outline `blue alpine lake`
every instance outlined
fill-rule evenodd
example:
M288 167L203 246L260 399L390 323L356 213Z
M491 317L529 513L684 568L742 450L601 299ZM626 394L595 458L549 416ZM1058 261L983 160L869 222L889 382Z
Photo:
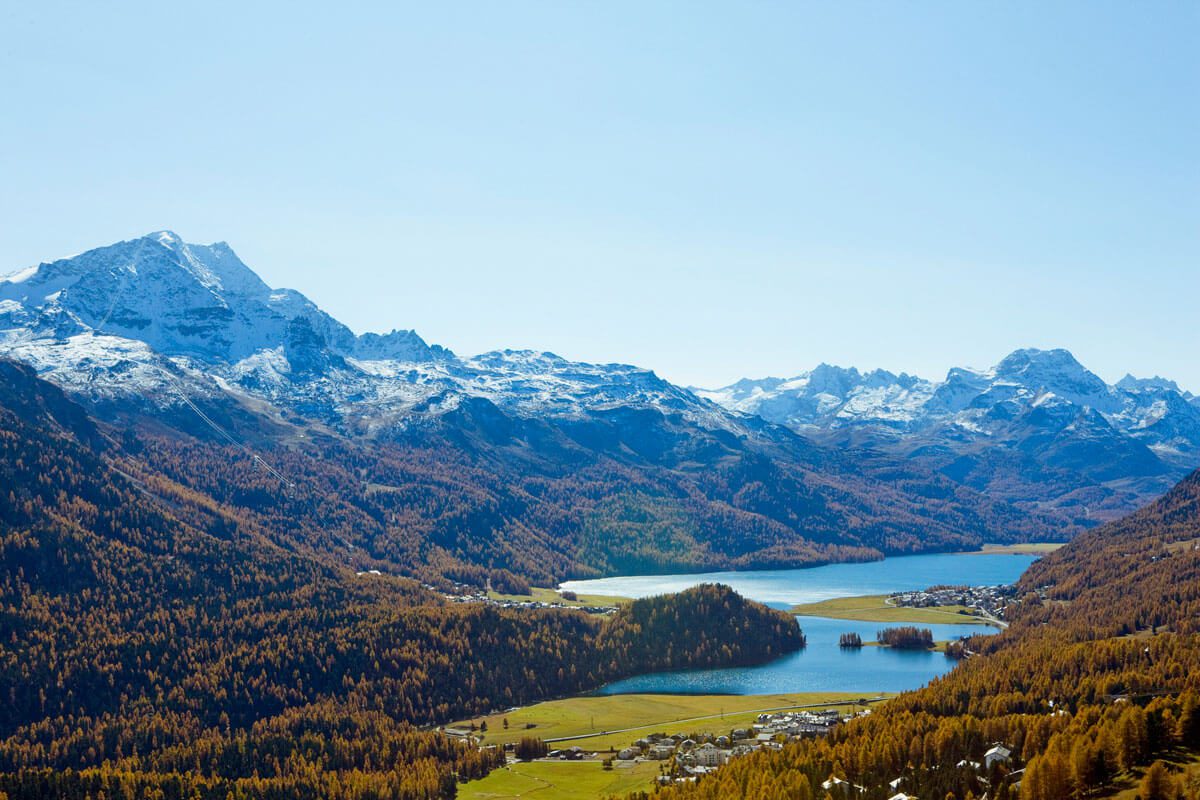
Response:
M864 563L843 563L800 569L714 572L708 573L617 577L563 582L560 588L582 593L636 598L679 591L703 583L721 583L729 586L744 596L779 608L841 597L882 594L923 589L939 584L982 586L1012 584L1036 557L1031 555L953 553L906 556Z
M840 633L857 632L865 643L875 640L877 631L894 623L865 622L799 615L798 620L807 638L807 648L755 667L665 672L641 675L606 685L598 693L750 694L830 691L861 692L865 695L914 689L951 669L956 662L940 653L867 646L857 650L838 647ZM621 577L565 582L561 587L581 593L638 597L677 591L702 583L724 583L747 597L778 608L839 597L884 594L922 589L939 584L968 585L997 585L1013 583L1037 556L1005 554L934 554L892 558L875 562L831 565L801 569ZM996 632L992 627L975 624L920 624L931 629L937 641Z

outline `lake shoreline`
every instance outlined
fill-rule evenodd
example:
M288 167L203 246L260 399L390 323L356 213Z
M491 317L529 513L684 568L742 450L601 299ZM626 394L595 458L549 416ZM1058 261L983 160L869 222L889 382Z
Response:
M998 555L1043 556L1065 546L1066 542L1030 542L1009 544L986 543L973 550L933 550L916 553L884 554L878 558L862 560L832 561L820 561L792 566L769 566L719 570L700 568L693 570L678 570L668 573L660 573L637 571L587 578L573 578L561 581L549 591L574 590L573 586L600 581L656 577L661 575L682 576L721 574L750 574L766 572L813 570L837 566L875 564L909 558L974 555L994 556ZM604 593L607 597L615 599L636 599L608 593ZM580 589L579 593L601 594Z
M863 562L802 569L613 578L563 585L567 590L592 595L648 596L678 591L699 583L724 583L747 598L793 613L808 639L806 648L753 667L698 668L642 674L608 684L594 691L602 695L633 694L742 695L821 691L858 693L898 692L917 688L952 669L956 662L938 649L914 650L885 647L839 648L841 634L857 634L865 644L876 639L879 628L913 624L930 629L935 641L944 642L998 632L981 615L956 613L966 607L906 607L887 603L891 595L925 591L933 586L963 586L987 587L1011 585L1038 556L1003 552L905 556L878 562ZM831 610L836 613L812 615L812 611Z
M907 555L866 562L844 562L799 568L675 573L645 575L639 574L564 581L559 584L557 592L573 592L579 596L602 596L608 598L638 598L677 592L702 583L723 583L748 598L786 611L800 605L838 599L924 590L936 585L998 586L1014 583L1026 567L1045 553L1034 553L966 551L962 552Z

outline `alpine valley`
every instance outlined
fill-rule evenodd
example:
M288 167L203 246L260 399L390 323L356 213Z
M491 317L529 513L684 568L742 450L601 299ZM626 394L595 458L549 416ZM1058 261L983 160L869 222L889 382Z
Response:
M1107 385L1063 351L1018 350L989 371L952 370L945 382L824 367L791 380L744 381L717 391L686 390L636 366L574 363L546 352L500 351L464 358L407 330L357 335L297 292L266 286L225 244L193 245L162 231L17 272L0 283L0 800L351 800L606 796L764 800L825 797L1027 800L1108 797L1142 783L1142 797L1200 799L1200 471L1171 485L1200 460L1198 400L1162 378ZM596 599L548 588L568 578L806 566L927 552L925 559L1011 559L1010 554L944 555L993 543L1044 543L1015 587L944 586L906 596L953 596L953 605L901 607L892 595L835 598L888 620L991 623L1003 632L935 645L930 629L883 628L877 641L944 666L944 676L892 698L796 689L791 695L599 696L597 689L644 674L746 669L807 654L803 618L706 580L672 595ZM865 643L842 637L838 658L857 659ZM635 740L663 723L685 729Z
M575 363L546 352L504 350L463 358L407 330L357 335L298 292L268 287L224 243L194 246L165 231L24 269L0 282L0 354L28 365L84 406L110 434L112 454L204 495L239 519L253 521L285 545L333 555L355 568L505 589L603 574L803 565L914 552L974 549L984 542L1065 539L1100 518L1066 499L1039 505L988 496L992 487L953 459L910 459L907 452L843 447L823 431L764 404L758 417L667 382L648 370L617 364ZM1166 483L1186 457L1198 412L1188 398L1159 383L1113 392L1097 382L1107 416L1043 401L1031 407L1058 425L1047 444L1080 466L1052 473L1068 499L1104 492L1096 507L1131 505ZM1177 426L1176 438L1110 429L1109 416L1132 413L1153 392L1165 415L1145 432ZM859 385L881 384L881 399L911 383L905 398L927 394L960 413L972 400L904 378L888 382L874 375L857 378ZM966 440L961 415L920 429L928 442L943 436L942 452ZM1150 448L1179 442L1176 462ZM812 407L835 419L821 395Z

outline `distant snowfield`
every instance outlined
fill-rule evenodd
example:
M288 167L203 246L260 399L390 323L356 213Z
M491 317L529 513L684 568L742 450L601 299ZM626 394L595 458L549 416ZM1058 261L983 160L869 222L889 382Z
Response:
M15 284L22 283L33 277L38 273L39 267L35 266L28 267L6 275L0 276L0 283L8 283Z
M744 379L720 389L695 389L698 395L736 412L756 415L804 433L868 430L896 439L931 437L923 445L967 445L973 441L1013 439L1013 423L1026 416L1030 428L1048 428L1037 434L1046 439L1061 431L1070 431L1084 438L1104 437L1106 427L1114 437L1128 436L1163 458L1174 468L1187 471L1200 466L1200 398L1159 377L1140 379L1128 376L1111 386L1081 365L1067 350L1017 350L989 369L954 368L939 382L881 370L866 372L824 364L792 378ZM965 434L966 440L947 440L942 432L953 428Z

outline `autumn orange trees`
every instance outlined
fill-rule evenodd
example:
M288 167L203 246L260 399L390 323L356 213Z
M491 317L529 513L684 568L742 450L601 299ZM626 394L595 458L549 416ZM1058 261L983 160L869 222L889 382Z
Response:
M917 628L913 626L900 626L881 629L877 634L877 641L884 645L901 649L928 649L934 647L933 633L927 628Z
M1000 635L972 639L969 649L976 654L925 688L900 695L868 716L841 727L829 737L786 746L781 752L738 759L692 785L671 787L657 795L662 800L743 798L753 800L821 792L819 784L835 771L864 788L865 800L883 800L896 792L888 785L898 777L905 792L918 797L981 796L1002 800L1064 800L1097 796L1118 776L1145 769L1144 795L1195 798L1198 787L1177 788L1177 776L1160 760L1163 755L1200 748L1200 473L1191 475L1161 500L1124 519L1081 535L1065 548L1033 564L1018 584L1021 599L1010 612L1011 627ZM999 741L1012 755L985 768L985 753Z
M34 382L31 396L0 392L0 791L10 798L162 798L168 800L247 798L428 799L452 796L457 780L481 776L503 762L503 755L419 727L586 689L639 670L754 662L798 646L803 637L792 618L714 586L631 603L604 619L568 610L507 610L493 605L450 603L410 578L358 573L300 537L272 511L249 515L144 464L83 415L53 387ZM327 517L333 530L356 524L355 515L309 495L281 501L307 507L313 519ZM269 485L259 476L239 490L255 497Z

